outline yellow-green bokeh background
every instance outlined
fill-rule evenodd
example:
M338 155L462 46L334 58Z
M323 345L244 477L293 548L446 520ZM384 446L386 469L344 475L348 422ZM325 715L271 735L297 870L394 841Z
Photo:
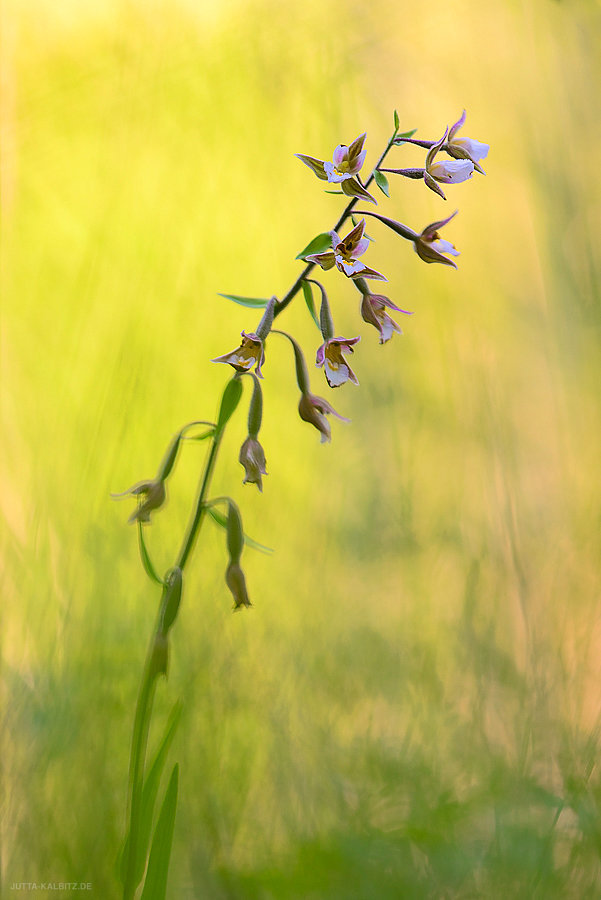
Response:
M182 697L185 711L171 755L182 767L169 897L220 898L595 897L601 890L601 780L596 767L601 723L600 516L599 92L601 85L601 9L597 2L450 0L444 3L113 0L105 3L4 0L2 39L2 597L2 881L92 881L94 897L117 897L114 863L123 829L128 752L136 687L158 598L140 567L127 505L111 504L109 494L153 473L171 435L187 420L213 417L228 372L210 362L256 324L256 315L217 297L218 291L280 297L299 271L294 256L314 234L331 226L341 206L292 154L329 155L334 145L368 131L368 165L388 137L395 106L405 127L434 138L467 107L466 134L491 143L486 176L449 189L446 204L418 182L396 180L380 211L417 228L460 208L447 234L462 251L458 271L422 264L408 246L372 222L369 263L389 274L389 296L416 314L402 323L406 334L383 347L358 315L357 294L341 275L324 275L340 333L363 336L354 359L361 387L345 386L331 398L353 425L334 424L331 446L298 419L291 354L284 342L268 344L263 435L269 470L263 495L242 484L237 452L246 432L242 408L228 433L213 488L238 500L248 533L277 550L271 558L247 550L244 564L255 609L234 616L224 580L224 535L207 526L189 573L173 643L169 682L158 693L158 720ZM160 568L171 565L195 489L204 446L187 446L166 508L148 535ZM299 298L280 320L313 355L318 336ZM420 150L395 150L397 165L420 165ZM316 370L314 389L329 390Z

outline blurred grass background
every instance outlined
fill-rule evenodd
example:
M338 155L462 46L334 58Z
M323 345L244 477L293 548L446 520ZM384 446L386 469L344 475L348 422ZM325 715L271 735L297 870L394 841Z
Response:
M340 205L292 155L299 151L328 159L335 144L367 130L370 165L389 135L395 106L403 127L433 139L467 107L465 134L491 143L486 176L449 189L447 204L416 182L396 180L379 210L418 229L460 207L446 234L462 250L458 272L422 264L409 247L371 221L370 264L388 273L390 297L416 314L402 323L406 333L383 347L358 315L358 294L340 275L324 275L340 334L363 337L354 359L362 387L345 386L330 398L353 425L333 424L333 444L320 447L317 433L298 419L291 353L283 341L269 343L262 438L269 462L264 494L242 484L237 454L247 428L241 407L227 436L213 489L239 501L249 534L277 550L271 558L247 550L244 562L254 610L232 616L223 535L207 526L189 573L167 684L159 693L159 724L179 696L185 711L171 755L181 763L181 793L170 878L170 897L220 899L597 897L601 894L600 503L599 90L601 83L601 11L598 2L402 3L138 0L97 3L5 0L2 26L2 515L2 880L7 894L14 881L92 881L94 897L117 897L114 863L123 830L128 755L136 688L158 598L141 570L127 504L111 504L108 495L154 473L171 435L187 420L212 417L228 373L208 360L235 347L240 330L254 328L256 315L215 296L219 292L282 296L298 272L295 253L337 218ZM187 516L204 451L188 446L165 510L148 535L161 570L172 563ZM319 338L299 298L280 320L313 354ZM420 165L422 151L403 147L390 157L398 165ZM312 388L329 397L320 371Z

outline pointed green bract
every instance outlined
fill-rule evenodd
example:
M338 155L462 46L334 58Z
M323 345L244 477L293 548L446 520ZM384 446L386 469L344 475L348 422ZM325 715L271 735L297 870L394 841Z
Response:
M302 281L302 288L305 302L310 314L318 329L321 328L316 313L311 284L306 281Z
M206 431L199 435L191 436L187 436L183 439L194 442L199 442L204 440L214 435L216 429L212 428Z
M265 545L263 545L244 534L244 541L247 546L251 548L267 554L270 554L274 552L273 548L270 548ZM213 507L208 508L208 513L219 526L223 528L227 528L227 518L218 510Z
M384 194L388 197L390 197L389 188L389 183L387 178L385 174L376 169L374 173L374 177L377 185Z
M152 581L162 585L165 583L163 581L158 575L152 562L146 546L144 535L143 527L142 523L138 520L139 551L143 566L147 574Z
M330 232L325 232L318 235L310 241L308 245L296 256L296 259L302 259L308 255L323 252L332 248L332 240Z
M217 435L222 431L237 407L242 394L242 385L239 378L236 374L227 384L223 394L218 419L216 430Z
M148 867L144 886L140 900L165 900L166 894L168 872L177 804L179 767L175 763L169 782L165 796L159 815L150 851Z
M399 128L400 124L399 116L397 111L395 108L394 113L394 122L395 132L397 132Z
M400 140L410 138L416 133L417 129L413 129L408 131L407 131L400 134L397 134L395 138L395 142L399 142Z
M183 583L183 574L181 568L176 565L168 574L166 578L163 597L161 605L161 626L162 632L166 635L172 626L177 616L181 599Z
M217 295L223 297L243 306L253 308L265 308L269 302L269 298L254 298L237 295L233 295L220 293Z

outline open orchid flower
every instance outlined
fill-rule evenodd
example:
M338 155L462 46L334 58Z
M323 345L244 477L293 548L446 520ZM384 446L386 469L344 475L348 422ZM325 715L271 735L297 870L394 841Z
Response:
M342 191L348 196L361 198L372 202L377 205L377 200L362 186L358 176L365 160L366 152L364 145L366 134L364 133L358 137L349 145L340 144L335 148L332 161L323 161L310 156L299 154L294 154L313 171L320 180L324 180L330 183L340 184Z
M321 443L328 442L331 440L331 430L330 425L326 418L327 415L333 415L342 421L349 422L350 420L338 414L328 401L309 392L309 390L301 393L298 409L301 419L313 425L321 433Z
M327 340L319 347L316 357L316 366L324 368L326 379L330 387L338 387L348 381L358 385L359 381L348 363L344 359L343 354L354 353L353 345L359 342L360 337L349 339L338 337Z
M351 278L363 277L386 281L386 277L380 273L364 265L358 259L367 249L369 245L369 239L363 236L365 227L365 219L363 219L341 240L335 231L330 232L332 243L332 250L321 253L305 256L306 261L316 263L323 269L328 270L336 266L342 273Z
M361 314L364 321L378 329L380 336L380 345L391 339L394 333L402 334L402 330L398 324L386 311L387 308L412 316L412 312L402 309L391 302L389 298L383 295L372 294L368 291L363 293L363 298L361 304Z
M474 163L469 159L435 160L436 156L445 143L448 132L448 128L441 139L430 148L425 163L424 179L428 187L446 200L443 190L438 186L437 182L448 184L460 183L470 178L474 170Z
M213 362L224 363L232 365L236 371L243 372L249 371L254 365L257 376L262 378L261 367L265 359L263 346L263 342L256 333L247 333L243 331L241 334L242 340L241 346L230 352L212 360Z
M455 257L460 255L458 250L448 241L441 238L438 232L440 228L444 227L457 213L456 211L445 219L429 224L417 237L414 243L415 250L423 261L427 263L440 263L457 268L456 263L452 260L446 257L451 256Z
M458 120L451 128L444 148L448 154L457 159L466 159L471 161L478 172L486 174L479 164L479 161L488 155L489 145L467 137L457 137L456 134L461 129L465 122L466 118L466 112L464 109L461 116Z

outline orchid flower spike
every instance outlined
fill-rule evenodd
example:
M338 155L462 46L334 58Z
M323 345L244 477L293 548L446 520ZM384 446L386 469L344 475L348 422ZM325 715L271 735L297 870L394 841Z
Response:
M301 154L294 154L312 170L320 180L325 180L329 183L340 184L342 191L348 196L361 198L372 202L377 205L377 200L362 186L358 175L365 160L366 152L364 145L366 134L364 133L358 137L349 145L340 144L335 148L332 161L324 161Z
M441 238L438 232L443 227L457 214L457 210L445 219L429 224L416 238L414 242L414 246L417 253L422 260L427 263L440 263L457 268L457 264L446 256L451 256L456 257L460 254L453 244L448 241Z
M437 183L453 184L463 182L472 176L474 169L474 163L469 159L454 159L443 161L434 159L445 143L448 132L447 128L442 138L432 146L427 155L423 177L427 186L432 190L437 193L445 200L446 196Z
M342 240L335 231L330 232L332 245L332 249L322 253L312 254L305 257L306 261L318 264L323 270L328 270L336 266L338 270L350 278L360 277L386 281L386 276L366 266L357 258L367 251L370 241L364 236L365 224L365 219L362 219Z
M475 170L485 175L485 172L479 164L479 161L487 156L489 151L489 145L467 137L457 137L456 134L461 129L465 122L466 118L466 112L464 109L462 115L451 128L448 135L447 142L444 148L451 156L457 159L469 159L474 165Z

